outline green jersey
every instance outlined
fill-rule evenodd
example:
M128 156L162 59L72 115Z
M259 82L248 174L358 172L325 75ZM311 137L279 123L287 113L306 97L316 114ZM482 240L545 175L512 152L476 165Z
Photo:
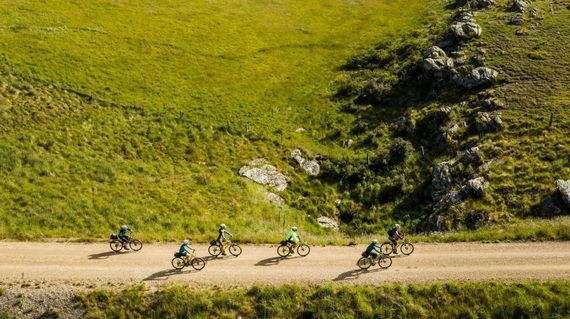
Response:
M296 232L292 230L290 230L287 235L286 238L287 241L299 242L299 238Z

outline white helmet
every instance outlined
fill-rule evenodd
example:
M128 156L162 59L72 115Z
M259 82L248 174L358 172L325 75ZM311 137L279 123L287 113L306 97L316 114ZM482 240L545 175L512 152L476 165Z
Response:
M298 228L295 226L293 226L292 229L293 231L297 231Z
M223 224L220 224L221 229L222 228L226 228L226 225L222 223Z
M128 229L127 225L123 225L122 224L121 229L126 230Z
M400 225L399 224L395 224L395 226L398 230L400 227Z
M184 239L186 240L183 240L183 244L189 244L189 240L188 239Z
M377 239L373 239L372 242L373 243L377 244L378 242L378 240Z

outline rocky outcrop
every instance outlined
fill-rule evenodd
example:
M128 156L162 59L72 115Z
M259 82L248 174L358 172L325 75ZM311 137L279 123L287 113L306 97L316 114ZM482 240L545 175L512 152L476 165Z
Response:
M462 161L466 164L470 165L477 166L481 165L483 162L481 156L479 147L474 146L468 149L463 152Z
M496 79L498 75L498 72L489 68L485 67L480 67L473 69L469 75L463 78L458 79L458 84L469 89L485 86L493 83Z
M437 46L432 46L424 53L422 65L424 72L428 77L438 79L444 79L450 77L451 72L454 66L453 59L449 58L443 49Z
M462 188L462 191L465 192L465 195L468 196L479 198L484 196L487 188L489 187L489 182L483 177L478 177L467 181L466 185Z
M320 217L318 217L317 221L320 227L327 228L335 230L338 230L338 222L333 219L328 217L322 216Z
M509 21L509 24L514 25L520 25L524 24L524 19L522 15L516 15L512 17L511 17Z
M499 114L492 115L486 112L481 112L478 116L476 123L476 128L479 134L490 132L498 131L502 129L502 121Z
M319 163L315 160L308 160L304 158L302 152L298 149L296 149L291 152L291 157L297 161L298 163L309 175L314 176L318 175L320 171L320 167Z
M269 202L272 203L277 204L275 205L281 206L285 204L285 200L280 196L274 193L270 192L264 192L264 195Z
M526 10L528 6L528 3L522 0L517 0L513 2L510 8L511 10L515 12L524 13Z
M459 19L450 26L450 33L455 40L463 41L473 39L481 36L482 30L481 26L477 24L470 13L464 13Z
M282 191L286 189L288 185L285 175L278 171L276 167L269 165L267 160L262 158L252 160L248 165L241 167L239 171L239 175L247 178L255 182L260 184L267 185L278 191Z
M472 0L472 2L471 3L473 8L482 9L487 8L493 5L494 5L495 2L492 0Z
M432 172L432 187L431 196L433 200L438 200L451 188L452 184L451 174L450 171L451 167L454 163L451 161L448 161L437 164L433 169Z
M557 186L557 189L561 196L563 201L567 206L569 209L570 207L570 180L563 180L561 179L556 182Z

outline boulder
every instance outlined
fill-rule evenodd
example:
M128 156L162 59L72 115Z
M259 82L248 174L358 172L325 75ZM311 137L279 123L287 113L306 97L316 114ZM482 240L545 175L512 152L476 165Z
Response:
M528 3L522 0L517 0L513 2L510 8L513 11L521 13L524 13L527 7L528 7Z
M278 191L282 191L287 188L288 184L286 177L276 169L276 167L269 165L267 160L262 158L253 160L247 165L241 167L238 173L239 175L247 178L255 182L263 185L267 185Z
M449 76L450 72L454 66L453 59L449 58L444 51L440 47L436 46L432 46L425 51L423 58L422 67L426 75L431 78L443 79Z
M471 89L491 84L495 81L497 76L498 76L498 72L486 67L479 67L474 69L473 69L471 73L467 76L465 78L459 79L459 84L469 89Z
M454 163L451 161L447 161L438 164L433 168L432 173L432 190L431 195L433 200L437 200L441 198L443 193L444 194L451 188L452 184L450 169Z
M279 206L281 206L285 204L285 200L280 196L274 193L270 192L264 192L264 194L267 200L271 203L273 203Z
M502 129L502 121L499 114L492 115L486 112L481 112L476 122L476 126L478 133L483 134L481 133L489 132L498 131Z
M557 181L557 189L558 191L561 195L563 202L568 206L566 207L570 208L570 180L563 180L561 179Z
M301 133L305 132L305 129L302 127L300 127L296 129L295 130L296 133Z
M479 147L474 146L464 151L462 158L462 161L467 164L470 164L474 166L478 166L482 164L482 160Z
M450 31L452 36L456 39L461 41L479 37L481 36L482 30L481 26L473 21L464 22L460 21L457 21L450 26Z
M487 111L499 110L504 108L504 105L502 101L497 98L488 98L481 100L477 103L481 108Z
M338 230L338 222L333 219L328 217L322 216L317 218L318 225L324 228L329 228L334 230Z
M302 152L298 149L296 149L291 152L291 157L296 160L299 164L309 175L314 176L318 175L320 171L320 166L318 162L314 160L308 160L304 158Z
M493 5L495 1L491 0L472 0L472 7L479 9L487 8Z
M450 207L462 201L465 197L466 196L464 190L459 190L461 191L453 191L446 194L440 198L438 202L434 205L434 212L443 212L449 208Z
M514 25L520 25L524 24L524 19L522 15L516 15L512 17L511 17L509 21L509 24Z
M479 198L484 196L486 190L489 186L489 182L483 177L478 177L467 181L466 185L464 186L463 191L466 191L468 195L473 197L477 197Z

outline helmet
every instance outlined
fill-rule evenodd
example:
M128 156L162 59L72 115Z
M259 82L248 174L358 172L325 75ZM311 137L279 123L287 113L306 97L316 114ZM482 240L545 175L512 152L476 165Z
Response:
M128 229L127 225L123 225L122 224L121 229L126 230Z
M372 242L373 243L377 244L378 242L378 240L377 239L373 239Z
M395 226L398 230L400 227L400 225L399 224L395 224Z
M188 239L184 239L186 240L183 240L183 244L189 244L189 240Z
M295 226L293 226L292 229L293 231L297 231L298 228Z
M221 229L222 228L226 228L226 225L222 223L223 224L220 224Z

